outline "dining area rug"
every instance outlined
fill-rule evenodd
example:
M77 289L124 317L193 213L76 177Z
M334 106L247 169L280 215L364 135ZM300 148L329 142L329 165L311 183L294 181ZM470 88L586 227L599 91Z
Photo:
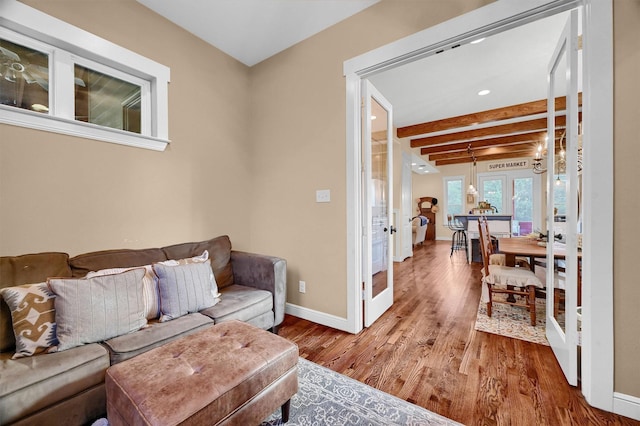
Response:
M545 335L546 321L546 300L542 299L536 298L536 326L531 326L529 311L521 307L514 306L500 303L494 303L492 307L492 316L488 318L486 307L486 303L480 302L479 304L475 326L475 330L491 333L549 346L548 342Z
M389 394L383 392L358 381L302 358L299 358L298 368L299 388L297 394L291 399L290 416L288 423L282 423L280 409L277 410L259 426L285 425L290 426L329 426L358 425L378 426L405 425L459 425L461 424Z

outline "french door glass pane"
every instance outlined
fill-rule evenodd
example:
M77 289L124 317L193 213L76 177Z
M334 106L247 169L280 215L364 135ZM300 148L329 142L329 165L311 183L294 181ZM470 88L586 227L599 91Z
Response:
M0 39L0 104L45 113L49 112L49 55L28 47L13 43L4 39Z
M387 190L389 176L388 170L387 115L387 111L375 99L371 98L372 114L376 117L374 125L372 122L371 151L371 170L372 204L372 295L374 297L387 288L388 251L389 253L388 238L389 218L387 214L389 201Z
M124 130L136 133L141 133L141 87L136 85L76 64L75 69L75 119L77 120L112 128Z

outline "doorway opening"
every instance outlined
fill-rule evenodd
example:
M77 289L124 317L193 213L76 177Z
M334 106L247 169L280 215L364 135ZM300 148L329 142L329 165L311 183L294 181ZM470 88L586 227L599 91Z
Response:
M612 2L561 0L557 1L538 2L534 5L494 3L386 46L345 62L344 69L347 88L347 205L348 272L348 322L356 333L362 328L358 320L362 308L359 302L359 285L361 278L362 253L359 248L362 225L358 205L360 186L359 163L361 81L376 74L458 46L480 37L495 34L549 16L581 6L588 10L583 19L585 90L583 101L584 129L584 144L590 147L590 153L584 155L584 178L583 257L589 270L584 270L583 293L583 325L582 390L588 402L596 407L613 412L613 340L610 331L613 327L612 272L612 202L613 160L612 137L613 133L612 58L603 52L610 52L612 43ZM597 205L606 207L598 209L598 228L589 207ZM594 158L598 158L597 173L600 179L595 181L596 171ZM597 309L592 304L593 299L599 301ZM610 366L601 369L595 366ZM598 281L598 286L590 285Z

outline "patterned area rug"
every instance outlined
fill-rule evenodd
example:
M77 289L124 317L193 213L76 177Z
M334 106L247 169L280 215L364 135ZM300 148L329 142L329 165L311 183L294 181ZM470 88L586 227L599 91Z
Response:
M365 425L375 426L406 425L460 425L458 423L350 378L304 359L300 357L298 367L299 389L291 402L290 417L287 426L320 426ZM260 426L282 425L280 408L264 421Z
M494 302L492 312L492 317L488 317L486 311L486 303L480 302L478 310L475 328L477 330L545 345L549 345L545 335L545 331L546 323L545 319L546 313L546 301L543 299L536 299L536 327L531 326L529 312L523 308Z

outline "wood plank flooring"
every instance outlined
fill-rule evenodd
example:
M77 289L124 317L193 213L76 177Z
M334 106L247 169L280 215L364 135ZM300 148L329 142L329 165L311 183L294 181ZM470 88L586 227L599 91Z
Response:
M395 265L395 304L373 326L356 335L350 334L287 315L280 329L280 335L297 343L302 357L430 410L467 425L639 425L636 421L589 407L579 389L568 385L549 347L482 332L474 331L474 326L480 295L480 264L466 265L463 253L456 253L450 258L450 243L429 241L414 251L415 256Z

